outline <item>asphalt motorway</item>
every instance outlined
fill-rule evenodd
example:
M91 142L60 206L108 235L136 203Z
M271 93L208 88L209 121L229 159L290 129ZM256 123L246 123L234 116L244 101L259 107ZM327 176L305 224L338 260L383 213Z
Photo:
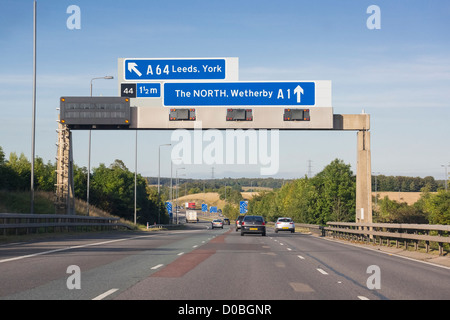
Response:
M450 299L450 268L438 266L301 233L275 233L269 228L266 236L254 235L242 235L234 230L234 225L212 230L209 222L201 221L182 230L150 232L124 232L90 233L29 242L0 245L0 299L5 300L227 300L235 301L256 300L444 300Z

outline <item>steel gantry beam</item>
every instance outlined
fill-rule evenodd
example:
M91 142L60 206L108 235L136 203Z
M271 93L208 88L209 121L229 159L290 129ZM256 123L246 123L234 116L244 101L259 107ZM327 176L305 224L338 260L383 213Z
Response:
M169 108L143 107L130 107L127 99L123 98L118 105L116 100L111 102L114 107L110 114L119 115L104 121L110 116L104 112L108 109L104 102L111 98L90 98L82 97L80 105L86 108L86 102L95 105L96 101L100 101L99 105L102 109L101 118L97 119L95 124L89 125L89 119L66 116L77 114L74 109L74 105L61 105L61 110L68 113L60 115L58 146L56 204L59 211L71 212L73 195L72 155L71 146L71 130L103 129L122 130L164 130L187 129L199 129L198 124L202 123L200 129L217 129L221 130L234 129L256 129L301 130L357 131L356 202L356 222L372 222L371 183L370 118L370 114L332 114L332 108L312 108L305 112L301 113L303 118L298 121L286 121L286 108L255 107L243 109L247 112L242 116L238 113L230 113L230 108L199 108L195 114L185 113L179 113L184 119L173 119L179 115L174 115ZM230 114L237 114L240 121L229 121ZM63 99L72 102L78 99ZM251 114L246 110L252 109ZM120 109L120 114L116 111Z

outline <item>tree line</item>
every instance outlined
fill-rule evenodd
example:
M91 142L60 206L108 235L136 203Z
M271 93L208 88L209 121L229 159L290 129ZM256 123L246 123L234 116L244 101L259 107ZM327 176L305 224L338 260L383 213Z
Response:
M242 199L241 191L246 182L248 186L279 186L271 191L264 191L249 201L249 213L261 215L271 222L282 216L291 216L296 222L325 225L329 221L355 221L356 189L356 178L348 165L341 160L335 159L314 177L290 180L278 179L251 179L189 180L179 187L179 195L203 192L218 192L221 199L225 199L225 189L227 202L223 211L225 215L232 219L239 215L239 203ZM373 222L450 224L450 193L442 189L439 182L430 177L423 178L393 177L376 175L377 191L408 191L406 186L415 191L421 186L422 197L413 206L386 199L377 199L377 205L373 209ZM116 160L109 166L102 164L97 168L93 168L90 178L90 203L114 215L130 220L134 219L134 173L129 171L121 160ZM161 196L158 195L157 187L149 187L148 183L152 178L145 178L138 174L136 187L137 209L137 221L144 224L156 222L167 223L169 219L164 203L166 199L170 199L169 192L170 179L166 178L160 180L169 183L161 187ZM22 154L11 153L8 161L0 146L0 190L13 191L30 191L31 162ZM56 179L55 170L57 164L49 162L45 163L41 157L35 157L34 185L36 190L55 192ZM87 168L74 165L74 191L76 197L86 201L87 187ZM375 179L371 180L375 187Z
M108 167L103 163L97 168L93 168L90 178L90 204L119 217L132 221L134 220L134 196L135 180L134 173L129 170L121 160L116 160ZM11 153L7 161L4 152L0 146L0 190L11 191L30 191L31 163L22 153L19 157L16 153ZM149 187L145 178L138 174L136 181L136 192L137 222L142 224L158 222L168 223L169 219L164 203L164 199L158 196L157 188ZM34 184L35 190L55 192L56 174L55 175L56 164L49 162L45 163L40 157L35 157ZM74 192L76 197L86 201L87 195L87 168L74 165L73 169L74 181Z
M249 201L249 214L255 214L262 215L267 221L274 221L279 217L287 216L292 218L297 222L311 224L317 224L324 225L328 221L354 221L356 198L356 179L349 166L341 160L336 159L328 165L322 171L312 178L307 177L294 180L285 184L280 189L268 192L264 192Z
M267 221L274 221L279 217L288 216L300 223L324 225L329 221L340 222L355 222L356 190L356 178L353 174L349 165L345 164L342 160L336 159L329 164L318 174L312 178L305 177L287 183L279 189L268 192L264 192L249 201L249 214L262 215ZM377 201L377 205L373 209L373 222L400 223L415 223L450 224L450 192L439 188L434 184L434 180L427 177L420 183L425 182L420 200L413 205L393 201L386 197ZM412 178L412 180L403 179L404 183L419 181ZM395 178L384 181L403 181Z
M372 191L381 191L396 192L400 191L403 192L421 192L423 188L427 188L431 192L436 192L441 186L442 188L444 182L439 180L435 180L433 176L428 176L424 178L418 177L394 176L376 175L372 175Z

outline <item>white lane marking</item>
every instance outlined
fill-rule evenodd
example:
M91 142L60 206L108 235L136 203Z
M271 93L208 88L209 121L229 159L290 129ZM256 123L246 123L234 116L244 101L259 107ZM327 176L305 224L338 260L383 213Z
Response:
M47 251L40 252L32 254L10 258L0 260L0 263L8 262L13 261L24 259L47 254L74 249L84 248L87 247L100 245L123 241L132 240L140 238L145 238L154 237L158 234L151 234L153 235L148 235L132 237L128 238L117 239L100 242L85 244L86 245L70 246L66 247ZM200 230L191 230L187 231L172 231L166 235L176 234L189 233L194 233L202 231Z
M302 257L304 256L298 255L298 259L299 258L303 260L306 258Z
M91 300L101 300L115 292L119 290L120 289L111 289L105 292L106 293L101 294Z
M181 252L176 255L180 256L184 254L184 253L185 252Z
M293 250L291 248L287 248L288 252L289 251Z
M322 269L321 268L317 268L317 270L321 273L325 275L328 275L328 273Z
M163 264L159 264L155 266L150 269L155 270L163 266Z
M361 300L370 300L370 299L364 296L359 296L357 297Z
M27 255L10 258L0 260L0 263L24 259L47 254L52 253L63 251L88 247L106 244L123 241L135 239L140 238L146 236L138 236L140 237L127 238L111 240L106 241L87 244L83 245L73 246L66 247L52 250L45 251Z
M59 249L51 250L47 251L38 253L22 256L21 256L0 260L0 263L8 262L18 260L24 259L46 254L51 253L67 250L69 249L67 248L63 248Z
M193 248L199 247L198 246L198 245L194 245Z

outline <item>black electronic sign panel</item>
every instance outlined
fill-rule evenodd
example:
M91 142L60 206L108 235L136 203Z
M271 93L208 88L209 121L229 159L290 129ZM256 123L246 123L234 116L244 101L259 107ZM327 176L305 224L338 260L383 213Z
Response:
M130 110L130 99L127 97L61 97L60 102L60 122L67 125L72 128L113 128L128 127L130 124L131 111Z

